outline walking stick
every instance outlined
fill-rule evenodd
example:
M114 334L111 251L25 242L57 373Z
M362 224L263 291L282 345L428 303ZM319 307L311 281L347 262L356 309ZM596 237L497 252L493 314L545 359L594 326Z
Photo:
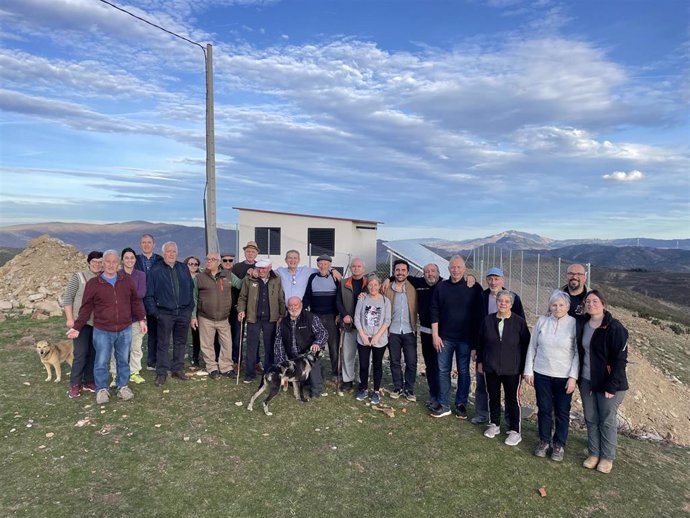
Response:
M338 396L345 396L342 390L342 351L343 347L344 339L345 328L343 327L340 333L338 355L338 360L336 382L336 392Z
M238 362L236 376L236 385L240 384L239 383L239 379L241 370L242 356L243 333L244 329L244 319L242 319L240 324L239 347L238 358Z

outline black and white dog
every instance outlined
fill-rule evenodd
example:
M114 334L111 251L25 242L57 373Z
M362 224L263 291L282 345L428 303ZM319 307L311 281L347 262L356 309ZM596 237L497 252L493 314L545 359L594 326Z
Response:
M304 384L308 380L312 367L319 357L320 351L315 352L317 353L310 352L300 355L291 360L285 360L273 366L263 375L259 388L252 397L247 407L249 411L253 411L253 405L256 399L268 388L270 393L262 403L264 412L268 417L273 414L269 411L268 404L279 392L282 386L284 391L287 391L288 383L292 383L295 398L303 402L307 401L304 396L303 392Z

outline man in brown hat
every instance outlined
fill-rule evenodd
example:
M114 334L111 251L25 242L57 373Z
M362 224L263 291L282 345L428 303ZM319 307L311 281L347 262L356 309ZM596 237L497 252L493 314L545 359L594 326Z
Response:
M256 258L260 251L259 247L255 241L249 241L243 248L245 258L244 261L236 263L231 267L233 273L242 281L249 273L250 277L254 271L256 263ZM240 290L232 287L233 304L233 308L230 315L232 330L232 359L234 363L238 362L240 338L240 324L237 315L237 303L239 298ZM262 368L259 355L258 357L258 349L255 363L257 371L262 373ZM224 254L221 260L226 261L235 257L230 254ZM222 266L227 264L225 261Z

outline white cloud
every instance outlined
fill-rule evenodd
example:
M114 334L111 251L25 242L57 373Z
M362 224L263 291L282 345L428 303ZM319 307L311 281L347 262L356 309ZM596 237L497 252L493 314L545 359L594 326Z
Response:
M646 177L641 171L637 170L633 170L628 172L619 171L615 171L609 174L604 174L602 177L604 180L622 182L627 182L640 181Z

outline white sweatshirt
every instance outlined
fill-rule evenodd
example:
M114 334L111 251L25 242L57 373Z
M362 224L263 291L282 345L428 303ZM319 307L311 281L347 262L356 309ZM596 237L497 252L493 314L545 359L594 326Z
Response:
M576 344L576 320L572 316L566 315L559 319L553 316L543 316L539 318L532 332L525 365L524 374L532 376L534 372L551 377L562 378L571 378L578 379L579 363Z

